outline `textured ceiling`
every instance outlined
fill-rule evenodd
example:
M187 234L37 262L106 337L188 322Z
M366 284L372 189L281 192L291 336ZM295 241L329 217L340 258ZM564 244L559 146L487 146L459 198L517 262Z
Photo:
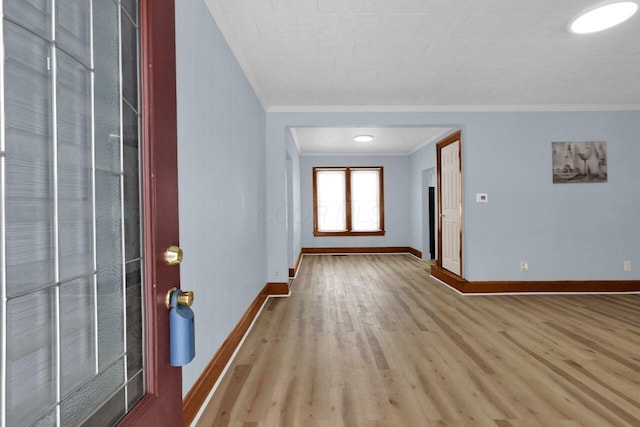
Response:
M369 128L292 128L291 130L301 155L405 155L413 153L426 144L440 139L451 130L447 128L403 127ZM353 137L361 134L374 136L373 142L354 142Z
M640 108L640 13L620 26L592 35L572 35L566 29L571 18L598 1L584 0L205 0L263 104L269 111L324 109L493 109L503 107L516 109L539 108Z

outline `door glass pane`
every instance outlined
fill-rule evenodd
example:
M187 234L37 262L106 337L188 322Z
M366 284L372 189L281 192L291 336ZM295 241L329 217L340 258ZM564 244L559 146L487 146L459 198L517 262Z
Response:
M52 0L4 0L4 14L14 21L19 23L24 27L48 40L51 40L51 14Z
M127 386L128 403L128 407L131 408L141 399L144 394L144 372L140 372L132 379L131 379Z
M107 366L122 355L124 351L123 332L124 328L123 311L123 288L122 284L123 276L122 253L122 221L120 200L121 194L120 176L98 171L96 175L96 238L97 272L98 332L98 340L100 345L99 360L100 369Z
M56 393L55 300L53 288L10 300L7 304L7 365L6 369L7 395L7 424L13 426L29 425L56 404Z
M122 2L123 10L121 17L121 32L122 95L123 141L122 147L123 167L125 246L126 278L126 301L127 323L126 339L127 357L127 404L130 409L144 394L144 369L143 300L142 269L140 183L140 164L138 82L138 29L136 25L138 5L137 0L126 0Z
M143 350L142 346L143 342L142 327L142 280L141 261L133 261L126 264L127 328L127 351L128 355L127 362L127 380L131 379L143 369Z
M125 256L125 260L129 261L140 257L140 239L133 236L140 236L140 214L139 171L138 140L138 116L126 103L123 107L123 133L124 131L123 148L124 195L125 217L125 234L132 237L126 239Z
M91 4L90 0L56 0L56 40L58 47L64 50L81 61L86 65L90 65L90 40L91 25L90 12Z
M122 5L127 14L130 16L133 21L133 22L137 24L138 16L137 18L138 12L138 4L137 0L121 0Z
M54 409L49 413L42 417L34 423L34 427L51 427L56 426L57 415L57 411Z
M91 83L89 70L69 56L59 51L57 57L58 161L59 242L60 258L60 281L93 273L93 214L91 160Z
M53 169L51 83L50 71L47 65L51 57L49 44L12 23L5 22L5 78L6 192L6 254L7 294L11 296L54 283L54 230Z
M137 107L138 103L137 95L138 85L138 62L137 55L128 54L122 56L122 75L123 95L124 99L132 106ZM137 29L126 13L122 13L121 25L122 37L122 50L131 53L137 52Z
M93 280L89 278L83 278L61 285L60 290L60 306L63 308L60 313L61 333L61 354L62 394L65 395L76 388L95 374L96 359L95 348L95 328L94 313L95 313Z
M121 389L106 403L94 414L87 420L80 425L83 427L111 426L116 425L118 421L122 418L126 411L125 404L125 389Z
M119 64L120 51L118 25L119 8L114 1L98 1L93 4L94 18L94 64L95 72L95 161L98 169L120 172L120 101Z
M109 367L73 393L67 396L63 401L61 407L61 426L78 426L108 400L122 385L124 381L124 361L120 358L114 365Z

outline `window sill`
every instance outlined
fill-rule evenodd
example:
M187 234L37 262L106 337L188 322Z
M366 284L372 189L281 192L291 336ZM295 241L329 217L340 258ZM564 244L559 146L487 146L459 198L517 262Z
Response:
M328 232L314 231L314 237L347 237L370 236L384 236L386 231L382 230L381 231L377 231L351 232L347 231L339 232Z

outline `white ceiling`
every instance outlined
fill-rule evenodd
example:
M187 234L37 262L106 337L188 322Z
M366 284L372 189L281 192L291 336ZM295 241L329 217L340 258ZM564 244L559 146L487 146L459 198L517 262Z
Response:
M570 19L599 0L205 0L261 101L268 111L345 110L410 110L583 109L640 108L640 13L620 26L592 35L572 35L566 29Z
M448 128L402 127L370 128L322 128L303 127L290 129L301 155L407 155L413 153L426 144L440 139L452 129ZM374 136L373 141L365 143L353 141L354 136L363 134Z

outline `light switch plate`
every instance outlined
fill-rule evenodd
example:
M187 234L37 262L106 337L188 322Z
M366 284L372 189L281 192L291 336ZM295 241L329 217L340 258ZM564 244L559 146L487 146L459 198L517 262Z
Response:
M476 193L476 202L479 203L487 203L488 201L488 194L486 193Z

